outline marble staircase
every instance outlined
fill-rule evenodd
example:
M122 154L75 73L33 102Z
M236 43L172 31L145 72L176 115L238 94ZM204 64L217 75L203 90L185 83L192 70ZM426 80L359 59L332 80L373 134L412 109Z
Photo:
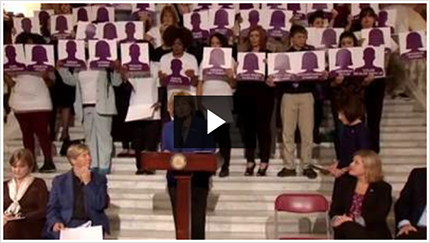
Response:
M230 170L230 176L225 178L213 177L208 203L208 209L206 225L206 239L274 239L274 218L273 203L277 195L288 192L318 192L330 199L333 185L333 178L321 175L312 180L302 176L283 178L279 178L275 175L282 167L282 161L279 154L279 143L271 162L267 177L244 177L245 165L242 149L233 149ZM151 176L135 175L135 160L131 158L122 158L114 157L112 164L112 172L108 177L108 183L111 205L107 212L111 222L112 234L107 238L125 240L148 239L175 239L174 226L170 208L170 204L166 191L165 172L160 171ZM381 130L381 153L385 178L393 187L393 198L396 199L406 180L409 173L413 168L426 166L427 146L426 113L417 109L415 101L396 100L386 99ZM296 234L312 232L319 234L324 233L325 229L323 214L305 215L282 214L280 220L280 232L284 234ZM323 143L314 147L314 157L319 164L328 164L334 157L333 143ZM9 178L9 168L8 161L11 151L23 146L19 139L4 138L3 178ZM64 157L55 156L54 160L58 171L54 174L35 174L45 179L50 189L53 177L70 169L70 165ZM83 133L81 125L70 129L72 139L83 138ZM324 124L326 128L332 127L331 116L327 115ZM393 229L394 217L391 211L388 221ZM44 159L39 155L37 159L40 167ZM115 143L116 151L121 151L120 143ZM62 144L55 142L58 152Z

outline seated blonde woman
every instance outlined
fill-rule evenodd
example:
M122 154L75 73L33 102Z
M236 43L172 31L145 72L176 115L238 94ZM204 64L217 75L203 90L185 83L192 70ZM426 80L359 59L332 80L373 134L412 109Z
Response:
M55 239L59 239L60 231L66 228L73 228L81 225L89 221L95 226L101 225L104 233L109 233L109 220L105 213L105 209L108 205L109 199L107 192L107 181L106 176L90 170L91 158L87 145L81 144L72 144L67 151L67 158L72 166L70 171L57 176L53 180L47 210L47 221L45 225L44 233L46 238Z
M48 191L44 180L32 176L31 172L36 165L35 159L30 151L26 149L19 149L13 153L9 161L11 168L13 178L4 182L3 186L4 190L4 204L3 225L4 239L41 239L42 231L46 218L46 210L48 199Z
M333 199L329 214L331 219L335 239L392 239L386 220L391 207L392 199L391 193L392 189L391 185L384 181L382 171L381 159L375 152L368 150L361 150L356 152L352 162L349 167L348 174L339 178L339 183L335 184Z

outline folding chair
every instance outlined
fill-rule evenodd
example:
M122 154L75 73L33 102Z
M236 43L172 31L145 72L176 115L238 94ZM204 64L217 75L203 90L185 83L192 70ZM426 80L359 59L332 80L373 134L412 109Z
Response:
M319 194L295 193L287 193L279 195L276 199L274 207L275 211L274 224L275 222L275 239L289 239L291 240L296 239L330 239L330 229L328 212L329 210L329 202L323 195ZM325 213L326 233L326 238L316 237L318 235L306 234L307 235L302 234L289 237L285 237L279 238L279 233L278 212L285 212L303 214L321 213Z

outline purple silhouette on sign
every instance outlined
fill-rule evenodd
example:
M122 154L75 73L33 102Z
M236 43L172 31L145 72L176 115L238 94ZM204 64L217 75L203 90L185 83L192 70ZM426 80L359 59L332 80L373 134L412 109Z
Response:
M105 22L109 22L109 13L107 9L108 8L102 7L101 7L97 10L96 21L94 22L100 23Z
M128 71L138 71L149 72L149 65L145 63L139 61L139 58L141 54L139 45L135 44L131 44L129 48L129 54L131 59L129 63L124 64L127 68Z
M16 57L17 56L15 47L13 46L7 46L5 49L5 54L8 60L7 59L7 63L4 64L4 70L10 72L24 71L26 67L27 66L23 63L21 63L17 62Z
M189 86L190 84L190 79L185 76L182 76L180 73L182 69L182 61L178 59L173 59L171 62L171 66L172 74L171 74L167 76L168 84L168 85L177 86Z
M266 6L271 9L278 9L281 7L279 6L283 4L267 4Z
M89 20L87 10L84 8L79 8L77 12L77 20L79 21L88 22Z
M326 47L324 48L331 48L335 46L337 41L336 35L336 31L333 29L325 29L322 35L321 44L322 44Z
M220 9L216 11L214 18L214 25L218 26L212 29L211 28L211 33L219 32L220 33L229 37L232 36L233 33L231 29L226 28L229 24L228 16L228 12L223 9Z
M254 10L250 11L248 15L248 19L250 24L250 27L254 27L257 26L260 19L259 16L259 12L257 10Z
M25 18L21 20L21 24L23 31L23 32L27 33L31 33L32 25L31 19L27 18Z
M289 10L295 12L300 11L301 9L301 8L300 4L287 4L287 10Z
M287 10L292 11L293 11L293 19L298 20L307 18L306 17L306 16L303 12L301 13L298 12L302 10L301 7L301 5L299 4L287 4Z
M215 13L215 17L214 24L218 26L218 28L223 28L229 24L228 18L228 14L226 10L220 9Z
M240 10L244 10L253 9L254 7L254 5L252 4L241 4L243 3L239 4L239 8Z
M65 16L64 16L61 15L56 18L55 30L58 31L58 34L66 34L66 32L68 29L68 24L67 20Z
M303 54L302 61L302 66L301 68L305 70L303 73L313 73L317 72L314 70L319 68L318 63L318 58L316 54L312 52L306 52Z
M313 4L312 7L313 10L323 10L328 8L327 4Z
M232 9L233 8L233 4L227 3L229 4L221 3L218 5L222 8L227 9Z
M199 13L195 12L191 15L191 20L193 39L204 41L209 37L209 32L206 30L201 29L200 24L201 26L201 18Z
M411 60L418 59L422 59L426 58L426 50L421 50L419 49L424 47L422 41L421 36L419 33L415 32L410 32L406 37L406 49L410 51L407 52L402 54L401 57L404 58Z
M416 52L420 51L419 48L423 48L422 40L420 34L416 32L412 32L408 34L406 38L406 49L410 50L410 52Z
M281 53L282 54L278 54L275 58L274 65L274 70L278 72L276 74L280 75L284 75L289 73L286 71L291 69L290 65L290 61L288 55Z
M254 81L264 81L266 76L262 73L258 73L255 71L259 70L259 60L258 56L254 53L251 52L246 54L243 59L243 69L246 72L238 73L237 77L237 80Z
M385 11L380 11L378 17L378 27L387 27L386 23L388 20L388 13Z
M98 59L99 60L94 60L90 62L90 67L93 68L111 68L113 65L113 61L107 58L111 58L111 53L109 44L105 41L101 40L96 43L95 48L95 55Z
M36 65L41 65L45 64L48 60L46 51L44 47L42 46L37 45L32 48L32 61L37 63L33 64Z
M374 28L370 30L369 35L369 42L368 44L372 46L380 46L385 44L384 41L384 35L382 30L375 28Z
M356 69L355 72L359 74L360 75L369 75L367 74L372 73L376 76L381 76L383 73L383 69L374 65L374 60L376 59L375 55L375 51L373 48L369 47L363 50L363 59L365 64L363 66Z
M109 40L113 40L119 37L117 35L116 26L112 23L108 23L104 25L103 30L103 38Z
M244 62L243 69L246 70L245 74L254 74L256 70L259 70L258 57L258 56L253 53L247 53L244 58Z
M287 36L288 36L288 31L282 30L287 27L286 26L285 23L286 17L284 12L280 10L275 10L272 14L271 16L270 25L272 28L268 30L268 34L270 37L281 38Z
M336 56L335 66L340 68L332 71L337 74L341 74L344 76L348 76L352 74L353 70L353 69L349 67L353 65L352 60L352 56L351 52L347 49L341 49L337 51Z
M32 52L31 61L37 63L32 64L27 67L27 71L43 72L54 67L45 63L49 61L48 60L46 49L43 46L37 45L32 48Z
M257 10L251 10L248 14L248 20L250 24L250 26L248 28L241 30L241 36L245 37L248 36L249 30L254 27L257 26L260 20L259 13Z
M204 80L226 80L226 69L222 67L225 63L225 54L223 50L218 48L215 48L211 50L209 57L209 65L213 65L210 67L206 68L203 70L203 74Z
M224 53L222 49L216 49L218 48L214 49L213 49L210 54L209 65L213 65L213 68L221 68L221 66L225 64L225 62Z
M93 40L95 39L96 31L96 27L95 25L90 23L90 24L87 25L85 31L85 40Z
M136 4L136 9L137 7L138 11L148 11L150 10L146 9L150 7L150 4Z
M132 22L127 22L125 26L126 38L120 41L120 43L124 43L135 42L136 40L136 38L134 36L136 31L136 27L134 23Z
M372 6L368 3L360 3L359 6L360 9L368 8Z
M63 64L64 67L73 68L84 68L87 66L86 65L85 61L77 58L76 56L77 50L77 46L75 41L70 40L66 43L66 47L67 57L61 60L60 60Z
M378 15L378 27L390 27L390 30L391 34L394 33L394 28L392 26L388 26L387 24L388 18L388 12L386 11L380 11Z
M281 81L288 81L292 79L295 75L287 71L291 69L289 57L288 55L284 53L279 53L281 54L276 55L274 62L274 71L276 71L273 75L274 81L278 82Z
M50 15L48 12L44 11L40 11L38 15L39 22L40 26L40 31L41 35L45 37L49 37L50 35L50 28L48 27L50 16Z
M39 22L41 26L47 26L48 22L50 18L50 16L48 12L44 11L40 11L39 14L38 19L39 17Z
M200 3L196 5L200 8L196 8L194 11L208 10L212 4L208 4Z

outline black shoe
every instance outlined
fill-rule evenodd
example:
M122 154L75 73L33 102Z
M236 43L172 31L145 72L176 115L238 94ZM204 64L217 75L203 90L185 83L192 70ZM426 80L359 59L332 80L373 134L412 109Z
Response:
M259 168L257 174L257 176L266 176L267 168L268 170L268 165L263 169L264 168Z
M303 170L303 175L309 178L310 179L315 179L317 177L317 173L311 168L307 168Z
M56 168L53 162L51 161L45 161L43 165L39 170L40 173L52 173L56 172Z
M146 175L154 175L155 173L155 171L151 170L143 170L143 174Z
M247 167L244 175L247 176L253 176L254 174L254 169L256 165L256 164L254 161L253 164L251 167L248 167L248 164L251 164L251 162L249 163L247 163Z
M281 177L294 176L298 175L296 173L296 171L297 170L284 168L276 174L278 175L276 176Z
M229 169L227 168L222 168L219 174L219 178L220 176L221 178L229 176Z
M134 173L137 175L143 175L144 173L144 171L140 170L138 170Z
M70 139L66 138L65 140L64 138L60 151L60 155L62 156L66 156L67 154L68 147L72 144L71 143Z

